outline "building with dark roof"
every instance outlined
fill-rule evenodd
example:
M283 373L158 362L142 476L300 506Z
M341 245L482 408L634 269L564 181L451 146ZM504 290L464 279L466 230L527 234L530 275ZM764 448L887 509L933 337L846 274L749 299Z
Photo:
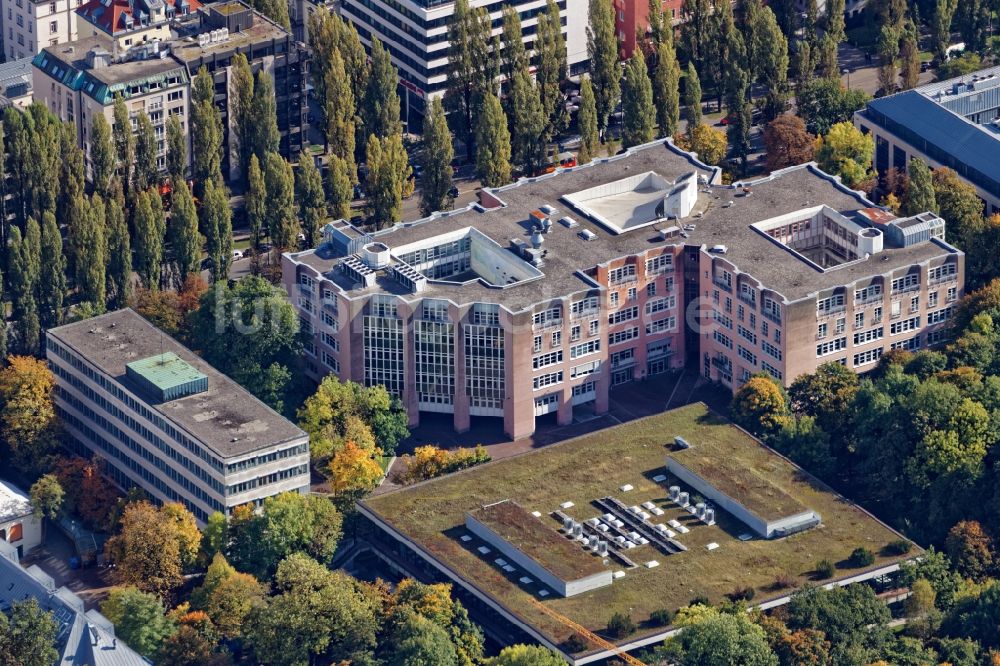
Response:
M869 102L866 108L855 113L854 122L861 130L874 136L876 144L874 163L879 173L884 174L890 167L907 171L910 158L917 157L935 167L947 167L954 170L965 181L974 187L990 213L1000 210L1000 90L1000 67L993 67L960 77L933 83Z
M83 601L66 587L57 587L53 579L36 565L25 568L21 565L18 550L0 538L0 602L0 612L9 614L12 604L30 599L36 600L43 611L51 613L57 627L56 648L59 654L58 666L149 666L150 662L116 637L114 624L96 610L86 610Z
M283 277L312 341L307 347L307 371L317 379L330 372L368 384L383 384L402 399L414 423L422 412L452 413L457 430L468 429L472 415L503 418L506 433L515 438L531 434L537 417L555 412L558 424L571 423L576 410L606 411L611 388L691 364L705 377L736 389L754 373L765 371L784 383L831 360L860 371L871 369L884 351L897 348L915 349L939 342L952 304L961 295L964 255L944 241L945 223L931 213L899 220L809 163L753 181L723 186L719 171L661 140L586 165L480 192L480 203L369 234L340 221L327 226L319 249L283 255Z
M10 61L0 64L0 108L6 108L10 106L21 109L25 109L32 103L32 58Z
M307 492L309 487L309 447L307 434L129 308L47 331L47 356L57 381L56 406L62 420L84 455L97 454L107 461L111 475L122 487L139 486L159 501L183 502L202 523L214 511L227 513L236 506L259 501L284 491Z

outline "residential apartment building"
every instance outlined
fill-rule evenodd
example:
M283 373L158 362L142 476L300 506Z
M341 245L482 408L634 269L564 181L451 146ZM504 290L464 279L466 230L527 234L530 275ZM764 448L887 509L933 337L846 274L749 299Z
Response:
M42 48L71 41L77 39L77 18L75 11L83 0L0 0L0 13L3 29L3 59L10 61L34 57Z
M177 115L185 132L189 124L190 77L185 66L173 58L160 56L159 41L137 47L127 59L115 60L107 48L107 42L102 36L89 36L74 42L44 49L34 60L34 76L35 98L62 120L75 126L79 145L83 150L88 177L91 172L90 153L90 135L95 117L102 114L114 131L114 104L117 96L121 94L129 111L132 131L136 131L139 112L144 110L151 120L157 142L157 165L163 171L166 167L166 124L170 116Z
M236 506L259 502L282 491L309 492L309 436L129 308L49 330L46 336L47 357L56 379L56 408L62 422L82 455L98 455L107 462L107 470L121 487L139 486L158 501L182 502L203 524L213 511L228 513Z
M893 348L919 349L940 341L954 301L962 294L964 255L944 241L944 222L930 213L898 220L809 163L752 182L722 185L719 170L699 163L694 156L660 141L579 167L481 192L479 204L367 235L342 220L326 226L321 248L283 256L283 278L311 338L306 350L307 372L316 380L329 373L367 384L383 384L403 401L414 424L423 412L451 413L456 430L468 430L473 416L502 418L505 432L515 439L534 432L536 418L552 413L561 425L580 413L605 412L613 388L693 363L704 377L736 390L752 373L766 371L785 384L831 360L863 373L885 352Z
M442 0L342 0L339 9L341 15L356 27L363 43L369 48L373 37L377 37L390 52L393 64L398 68L402 90L403 120L418 131L428 97L441 95L447 87L448 28L454 12L454 2ZM575 74L587 68L586 34L588 9L587 0L557 0L562 20L570 73ZM473 0L469 4L475 7L485 7L492 20L494 35L502 33L502 8L509 3L520 15L524 42L529 51L533 46L538 14L546 12L546 0L515 0L508 2L493 0Z
M622 60L630 58L636 47L637 35L646 33L649 28L649 13L650 3L646 0L614 0L613 4L616 15L616 25ZM662 9L666 17L670 20L672 25L680 24L683 0L662 0Z
M16 552L18 556L24 555L40 545L42 538L41 519L35 515L29 495L11 483L0 481L0 543L9 544Z
M20 60L8 61L0 64L0 108L13 107L24 110L33 102L32 89L32 58L25 58Z
M277 120L281 138L278 151L287 159L294 160L309 141L305 88L308 74L308 49L277 24L235 0L202 6L194 0L176 0L176 7L171 5L155 22L136 5L129 5L139 18L121 11L112 22L100 20L105 14L85 5L91 34L73 42L45 48L33 61L35 97L62 119L76 125L79 143L89 158L89 135L95 114L102 113L112 125L115 97L122 95L130 112L134 131L138 112L144 109L151 118L158 143L158 165L165 170L166 123L171 115L177 115L186 134L189 128L191 82L203 64L215 80L216 100L223 117L223 172L232 179L239 176L238 160L231 159L238 149L229 116L229 74L232 57L238 52L247 56L255 73L262 69L272 76L275 86Z
M874 166L882 175L891 167L907 171L910 158L918 157L932 166L951 168L966 182L975 188L988 213L1000 211L1000 116L1000 66L940 82L936 82L872 101L854 114L854 124L864 132L872 134L875 140Z

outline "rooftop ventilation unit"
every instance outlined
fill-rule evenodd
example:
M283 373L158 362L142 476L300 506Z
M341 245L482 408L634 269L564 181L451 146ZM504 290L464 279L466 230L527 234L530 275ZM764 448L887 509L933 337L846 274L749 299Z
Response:
M542 248L541 247L544 242L544 238L542 234L540 229L536 227L530 239L533 248L536 249Z
M361 256L366 266L373 270L382 270L388 267L390 263L390 252L388 247L382 243L374 242L363 246L361 250Z
M546 204L540 207L540 211L550 216L557 213L557 209L550 205Z
M727 246L723 244L718 244L710 248L709 252L716 254L726 254L728 250Z
M586 241L591 241L596 239L598 237L592 231L585 229L578 233L579 237Z
M691 446L683 437L679 436L675 436L674 442L677 447L681 449L687 449Z
M680 227L676 226L671 226L664 229L660 230L660 234L661 240L669 240L677 237L680 235L681 231Z
M578 227L578 222L572 218L567 216L560 219L560 223L567 228L571 229Z
M858 251L860 256L871 256L882 252L883 248L883 233L880 229L869 227L861 230L858 234Z

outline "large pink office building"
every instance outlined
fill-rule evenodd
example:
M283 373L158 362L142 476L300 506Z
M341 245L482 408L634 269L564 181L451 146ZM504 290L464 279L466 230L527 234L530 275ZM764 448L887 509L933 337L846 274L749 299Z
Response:
M452 413L456 430L468 430L474 417L502 418L505 432L514 439L532 434L536 417L555 412L558 423L569 423L577 410L604 413L614 388L693 363L703 376L735 390L754 373L767 372L787 385L798 375L833 360L859 372L870 370L886 350L926 348L943 340L945 323L963 289L964 255L945 241L945 222L931 213L898 219L810 164L786 169L756 181L722 185L720 172L668 143L656 142L615 157L480 193L480 204L367 234L341 220L325 227L322 247L283 256L283 278L308 334L306 369L317 380L329 373L367 384L383 384L402 399L415 425L423 412Z

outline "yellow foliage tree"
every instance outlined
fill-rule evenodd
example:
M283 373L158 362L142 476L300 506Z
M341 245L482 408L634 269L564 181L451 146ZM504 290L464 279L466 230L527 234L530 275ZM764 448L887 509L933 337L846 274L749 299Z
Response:
M3 406L0 412L0 427L4 438L13 449L34 444L54 422L56 417L52 399L55 382L53 374L45 361L26 356L9 356L7 367L0 371L0 402Z
M690 150L698 154L699 159L708 165L719 165L725 156L727 149L727 138L725 133L708 125L698 125L690 131Z
M121 520L119 533L108 540L105 549L106 556L113 562L112 579L117 585L134 587L164 597L183 582L182 569L181 544L176 523L146 501L132 503L126 508Z
M162 516L174 523L183 566L188 567L194 565L198 557L202 536L199 530L194 515L180 503L166 503L160 509Z
M769 375L754 375L735 394L731 407L733 419L736 423L757 435L775 432L789 421L787 400L782 389Z
M373 458L373 452L357 446L353 441L347 441L341 449L334 454L329 465L329 481L332 491L338 495L350 493L365 493L374 489L382 478L382 469ZM375 448L374 455L378 455L379 451Z

